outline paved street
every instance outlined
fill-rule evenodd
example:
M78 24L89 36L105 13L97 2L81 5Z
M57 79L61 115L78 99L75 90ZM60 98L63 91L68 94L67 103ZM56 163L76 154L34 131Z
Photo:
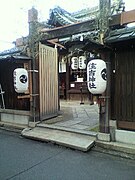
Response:
M0 180L4 180L8 179L15 180L60 180L122 180L135 180L135 162L131 160L117 157L101 153L94 151L90 151L86 153L69 149L48 143L42 143L37 141L33 141L28 139L25 139L16 133L0 130Z

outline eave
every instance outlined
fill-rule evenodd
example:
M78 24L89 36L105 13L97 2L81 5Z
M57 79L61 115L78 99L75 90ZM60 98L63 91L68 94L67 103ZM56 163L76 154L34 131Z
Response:
M14 60L27 60L25 61L31 60L31 58L24 54L23 50L25 49L21 48L13 48L8 50L7 50L0 53L0 61L11 60L11 59Z
M105 43L111 43L109 44L114 43L124 41L132 40L135 39L135 27L129 27L131 28L127 27L125 28L124 28L116 30L111 31L109 34L104 40Z

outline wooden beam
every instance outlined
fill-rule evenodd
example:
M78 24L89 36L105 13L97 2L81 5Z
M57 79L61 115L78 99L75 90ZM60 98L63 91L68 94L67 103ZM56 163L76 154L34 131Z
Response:
M132 11L123 12L120 14L115 15L111 16L111 18L109 22L109 26L124 25L130 23L135 22L135 10L130 10Z
M49 31L43 31L42 29L41 33L42 33L41 41L43 40L47 40L51 39L64 37L68 36L72 36L73 34L77 34L90 31L94 31L97 27L97 23L95 19L91 20L85 21L78 23L73 24L66 26L64 26L48 30Z
M119 14L111 16L110 20L109 21L109 26L113 26L120 25L121 14Z
M30 95L23 95L21 96L17 96L18 99L30 98Z
M135 22L135 10L133 10L126 12L122 12L121 15L121 24L120 22L121 25L130 23Z
M123 121L119 121L117 122L118 128L131 130L135 130L135 122Z
M53 41L54 40L47 40L47 42L48 42L55 45L64 49L66 49L64 46L58 43Z

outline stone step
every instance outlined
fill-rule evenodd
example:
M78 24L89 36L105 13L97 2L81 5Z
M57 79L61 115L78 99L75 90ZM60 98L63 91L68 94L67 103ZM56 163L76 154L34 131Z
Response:
M65 131L70 132L81 134L87 135L95 137L99 136L98 135L98 133L93 131L80 129L71 128L71 127L60 126L53 124L44 124L40 123L35 126L39 127L52 129Z
M77 133L69 132L61 130L52 129L48 128L36 127L32 129L28 128L24 129L21 134L22 134L22 136L27 138L32 139L38 140L46 142L50 142L54 143L67 147L83 151L87 151L93 147L96 139L96 137L91 136Z

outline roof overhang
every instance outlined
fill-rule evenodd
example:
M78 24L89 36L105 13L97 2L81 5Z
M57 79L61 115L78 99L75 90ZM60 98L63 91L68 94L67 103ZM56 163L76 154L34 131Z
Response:
M6 50L0 53L0 61L5 60L3 61L10 60L22 60L26 61L31 60L31 58L24 54L23 50L25 49L21 48L11 48L13 49Z
M105 43L109 43L110 44L119 42L123 41L127 41L135 39L135 27L128 27L124 28L116 30L112 30L109 34L104 40Z
M27 59L27 61L32 59L31 58L27 56L19 55L3 55L5 56L0 56L0 61L5 60L11 60L9 59L16 60L22 60L26 61Z

